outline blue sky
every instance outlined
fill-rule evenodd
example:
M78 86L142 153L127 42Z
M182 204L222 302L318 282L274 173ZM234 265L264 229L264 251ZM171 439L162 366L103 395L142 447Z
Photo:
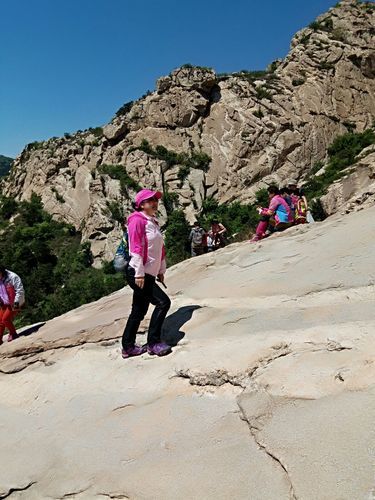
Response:
M27 143L107 123L123 103L138 98L148 90L154 90L156 79L185 63L212 67L218 72L229 72L244 69L264 69L271 60L286 56L291 38L296 31L310 23L316 16L335 4L337 0L218 0L207 2L203 0L63 0L1 0L0 59L0 154L16 157Z

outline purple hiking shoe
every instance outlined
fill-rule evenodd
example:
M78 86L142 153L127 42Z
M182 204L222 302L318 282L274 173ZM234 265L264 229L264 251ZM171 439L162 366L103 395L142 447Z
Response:
M146 346L142 346L134 345L134 346L124 349L122 349L122 357L125 359L132 357L141 355L146 352L147 348Z
M172 352L172 348L168 344L161 342L156 344L150 345L147 346L147 350L150 355L164 356Z

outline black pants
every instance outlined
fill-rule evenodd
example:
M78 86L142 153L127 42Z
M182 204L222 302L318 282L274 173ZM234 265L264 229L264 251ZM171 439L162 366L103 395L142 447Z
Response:
M162 326L171 304L169 297L163 291L155 282L155 277L147 274L145 276L144 288L142 289L135 284L135 272L133 268L128 266L126 273L127 280L130 287L134 290L133 297L132 309L125 328L122 339L122 345L124 349L131 347L135 344L136 336L140 323L144 318L148 310L150 303L156 307L152 315L148 333L147 343L151 345L160 342L161 338L161 332Z

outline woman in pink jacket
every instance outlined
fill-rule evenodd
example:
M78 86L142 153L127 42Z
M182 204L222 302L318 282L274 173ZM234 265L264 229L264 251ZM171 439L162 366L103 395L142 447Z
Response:
M147 350L149 354L161 356L171 353L171 347L165 343L161 341L161 332L163 323L171 304L169 297L156 283L156 277L164 286L164 275L166 270L165 249L159 225L155 217L161 193L143 189L135 197L135 211L129 217L127 223L129 242L130 261L126 271L127 282L134 291L132 307L122 338L122 354L123 358L141 355ZM147 346L142 347L135 344L137 331L148 310L150 303L155 306L148 332Z

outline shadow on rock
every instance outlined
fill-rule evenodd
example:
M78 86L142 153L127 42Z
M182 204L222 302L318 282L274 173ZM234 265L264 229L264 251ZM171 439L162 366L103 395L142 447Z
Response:
M40 322L35 324L18 329L17 332L20 336L28 336L38 331L41 327L45 325L46 322Z
M180 308L175 312L166 318L163 328L162 340L168 344L172 346L176 346L181 339L185 337L185 333L179 329L191 319L194 311L202 307L198 305L192 305L190 306L185 306Z

